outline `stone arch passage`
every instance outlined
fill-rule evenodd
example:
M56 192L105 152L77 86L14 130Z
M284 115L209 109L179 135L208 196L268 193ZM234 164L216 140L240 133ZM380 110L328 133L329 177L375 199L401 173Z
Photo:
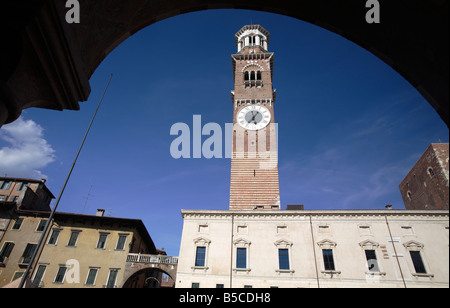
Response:
M177 266L174 266L166 264L155 264L135 263L131 266L127 263L121 287L124 288L150 288L169 287L173 287L174 283L175 283ZM162 277L165 273L169 278L169 284L165 285Z
M171 0L79 0L82 11L80 24L66 24L65 19L65 0L23 0L19 1L6 1L0 5L0 32L4 46L0 52L0 126L13 121L19 117L22 110L31 107L78 110L79 102L86 101L90 93L89 79L95 70L110 52L127 38L145 27L163 19L189 12L211 9L245 9L258 10L281 14L311 23L336 33L373 53L404 77L424 96L448 126L449 103L449 1L427 0L392 1L378 0L381 8L381 23L369 25L364 18L367 12L366 1L356 0L311 0L307 1L237 0Z

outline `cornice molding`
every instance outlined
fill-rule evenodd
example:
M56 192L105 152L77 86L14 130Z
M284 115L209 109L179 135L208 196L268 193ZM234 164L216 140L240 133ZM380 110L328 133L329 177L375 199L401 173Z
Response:
M236 211L224 210L181 210L182 217L192 219L221 219L225 220L233 218L236 219L246 219L250 220L259 219L271 219L276 220L280 219L299 220L304 220L308 217L323 218L327 218L331 219L337 217L355 218L384 217L392 218L401 217L421 216L426 217L449 217L449 210L304 210L298 211L276 210L240 210Z

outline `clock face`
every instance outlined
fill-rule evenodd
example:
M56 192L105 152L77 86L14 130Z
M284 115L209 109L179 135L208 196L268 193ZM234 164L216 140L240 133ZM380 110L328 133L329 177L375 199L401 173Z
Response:
M259 130L265 127L270 123L271 119L271 115L270 111L266 108L262 106L254 105L253 105L242 108L237 115L237 121L244 129L251 130Z

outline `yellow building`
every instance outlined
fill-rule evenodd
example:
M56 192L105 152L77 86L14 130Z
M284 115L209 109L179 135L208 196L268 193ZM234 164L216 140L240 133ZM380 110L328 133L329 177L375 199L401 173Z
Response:
M128 219L103 216L104 210L98 210L96 215L86 215L66 213L56 213L42 252L31 276L33 285L44 288L80 288L84 287L93 288L114 288L122 285L128 253L157 254L156 248L142 221L137 219Z
M31 259L34 249L36 248L45 226L48 216L48 212L30 211L14 211L12 219L8 220L3 236L0 239L0 288L5 286L22 277Z
M124 272L130 273L130 264L127 260L130 254L157 255L165 255L164 251L157 250L142 221L137 219L129 219L104 216L104 210L98 210L96 215L86 215L56 212L40 251L37 255L30 276L30 284L35 287L46 288L112 288L124 286ZM36 248L50 213L17 209L0 242L0 287L16 287L31 260L32 253ZM162 273L157 272L155 278L160 282Z

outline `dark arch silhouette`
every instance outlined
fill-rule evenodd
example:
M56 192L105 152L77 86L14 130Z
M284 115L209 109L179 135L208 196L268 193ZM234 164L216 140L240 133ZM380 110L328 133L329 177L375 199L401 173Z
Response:
M293 17L322 27L346 38L371 52L393 68L414 86L428 101L448 126L449 106L449 29L449 1L427 0L378 0L381 8L381 24L367 24L365 17L368 10L363 0L307 0L303 1L241 0L171 0L79 0L81 11L81 24L67 24L65 2L61 0L23 0L19 1L6 1L0 5L0 29L4 46L0 51L0 125L14 121L26 107L37 107L61 110L65 109L78 110L80 101L86 101L90 93L89 78L109 53L127 38L145 27L163 19L189 12L211 9L249 9L271 12Z
M147 267L134 272L131 276L127 277L122 286L122 288L157 288L164 287L163 279L161 274L165 274L172 279L173 284L175 278L169 273L159 268Z

